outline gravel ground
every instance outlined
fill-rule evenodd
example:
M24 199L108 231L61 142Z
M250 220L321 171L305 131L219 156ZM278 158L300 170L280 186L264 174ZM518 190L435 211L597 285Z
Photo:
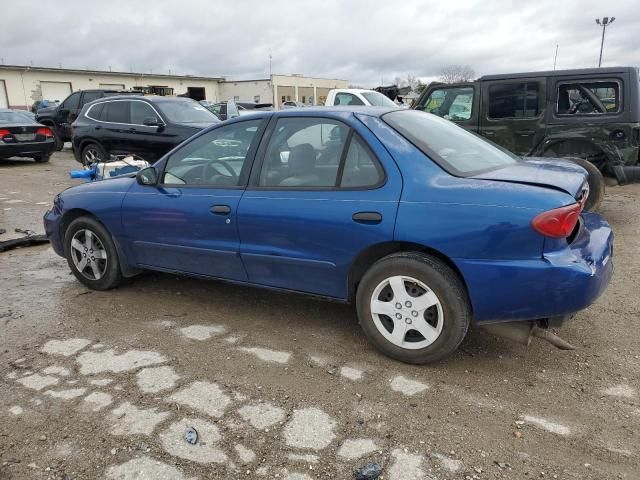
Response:
M456 355L438 364L420 367L401 364L376 353L364 339L351 306L319 302L308 298L162 274L147 273L110 292L90 292L72 277L64 259L57 257L47 245L0 253L0 466L0 479L280 478L293 480L354 478L353 469L372 461L382 465L384 479L640 479L640 336L640 274L640 185L608 188L602 210L616 231L614 280L601 299L558 332L579 349L565 353L539 341L526 348L472 330ZM15 237L15 227L43 231L41 219L55 193L72 184L67 172L78 165L67 150L56 154L48 165L19 160L0 162L0 226L8 231L0 239ZM189 426L198 431L198 442L192 446L183 439Z

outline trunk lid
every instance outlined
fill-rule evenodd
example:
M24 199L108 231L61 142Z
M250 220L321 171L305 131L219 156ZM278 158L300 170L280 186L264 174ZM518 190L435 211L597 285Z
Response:
M491 171L472 176L472 178L532 185L564 191L577 199L581 197L585 189L588 189L587 179L588 175L585 169L570 161L561 159L539 158L529 157L517 163Z
M0 130L8 130L12 134L5 139L6 144L8 140L11 143L32 142L41 140L44 141L45 137L36 135L36 131L43 126L34 124L35 125L0 125Z

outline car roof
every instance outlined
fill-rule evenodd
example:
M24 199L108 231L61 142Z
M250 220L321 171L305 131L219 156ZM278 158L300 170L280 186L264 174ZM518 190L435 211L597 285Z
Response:
M196 101L186 97L163 96L155 95L131 94L121 95L114 95L100 98L86 104L87 105L91 105L91 104L114 100L130 100L134 99L140 100L144 100L148 101L152 103L156 102L169 101Z
M379 117L389 112L396 111L405 111L406 109L400 108L361 106L313 106L302 109L286 109L274 111L272 110L265 111L253 110L245 115L235 117L232 121L239 119L259 118L272 116L281 117L303 117L326 116L344 116L347 114L360 114L375 117Z
M600 75L625 73L631 70L634 70L634 67L605 67L601 68L588 68L580 69L558 70L531 72L526 72L506 74L485 75L479 78L478 81L485 81L517 78L532 77L552 77L574 75Z

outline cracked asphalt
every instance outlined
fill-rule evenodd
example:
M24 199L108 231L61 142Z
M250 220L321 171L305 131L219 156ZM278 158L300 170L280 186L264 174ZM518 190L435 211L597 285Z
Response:
M112 292L91 292L76 281L65 262L46 245L0 253L0 479L241 479L352 479L355 469L373 461L381 465L384 479L640 479L640 259L640 185L608 188L601 211L615 230L614 278L604 296L557 332L579 348L567 353L538 341L527 348L472 330L458 352L446 361L426 366L404 365L380 355L366 342L351 307L301 297L158 273L145 273ZM43 232L41 218L55 194L73 183L67 171L78 166L68 149L55 154L48 165L19 159L0 163L0 227L7 230L0 240L15 238L15 227ZM196 444L187 443L183 437L190 426L199 433Z

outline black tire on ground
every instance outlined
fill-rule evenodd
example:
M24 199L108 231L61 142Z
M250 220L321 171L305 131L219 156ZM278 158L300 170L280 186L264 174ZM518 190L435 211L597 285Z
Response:
M423 364L437 361L453 353L458 347L464 338L471 322L472 314L465 286L457 274L448 265L434 257L415 252L404 252L387 256L373 264L361 279L356 296L356 305L360 324L370 342L381 351L390 357L403 362L414 364ZM425 284L439 299L443 313L441 333L431 344L419 349L403 348L392 343L377 328L371 313L370 303L377 286L386 279L398 275L411 277Z
M97 161L95 160L107 160L108 158L107 152L105 150L100 144L96 143L89 143L82 148L81 155L81 163L84 165L88 165Z
M36 163L42 163L49 162L51 155L49 154L45 154L47 155L43 155L35 156L34 159Z
M574 157L572 157L567 159L570 160L584 168L588 173L589 195L584 208L588 211L597 211L599 208L603 199L605 191L605 184L603 175L597 167L592 163L585 159Z
M92 217L84 216L73 220L67 228L65 233L64 244L65 257L72 272L80 282L89 288L95 290L108 290L117 287L123 280L119 264L117 251L111 236L104 226ZM74 236L79 230L88 230L99 239L106 252L106 266L103 276L97 280L88 278L80 272L74 263L72 256L72 250L71 243Z

